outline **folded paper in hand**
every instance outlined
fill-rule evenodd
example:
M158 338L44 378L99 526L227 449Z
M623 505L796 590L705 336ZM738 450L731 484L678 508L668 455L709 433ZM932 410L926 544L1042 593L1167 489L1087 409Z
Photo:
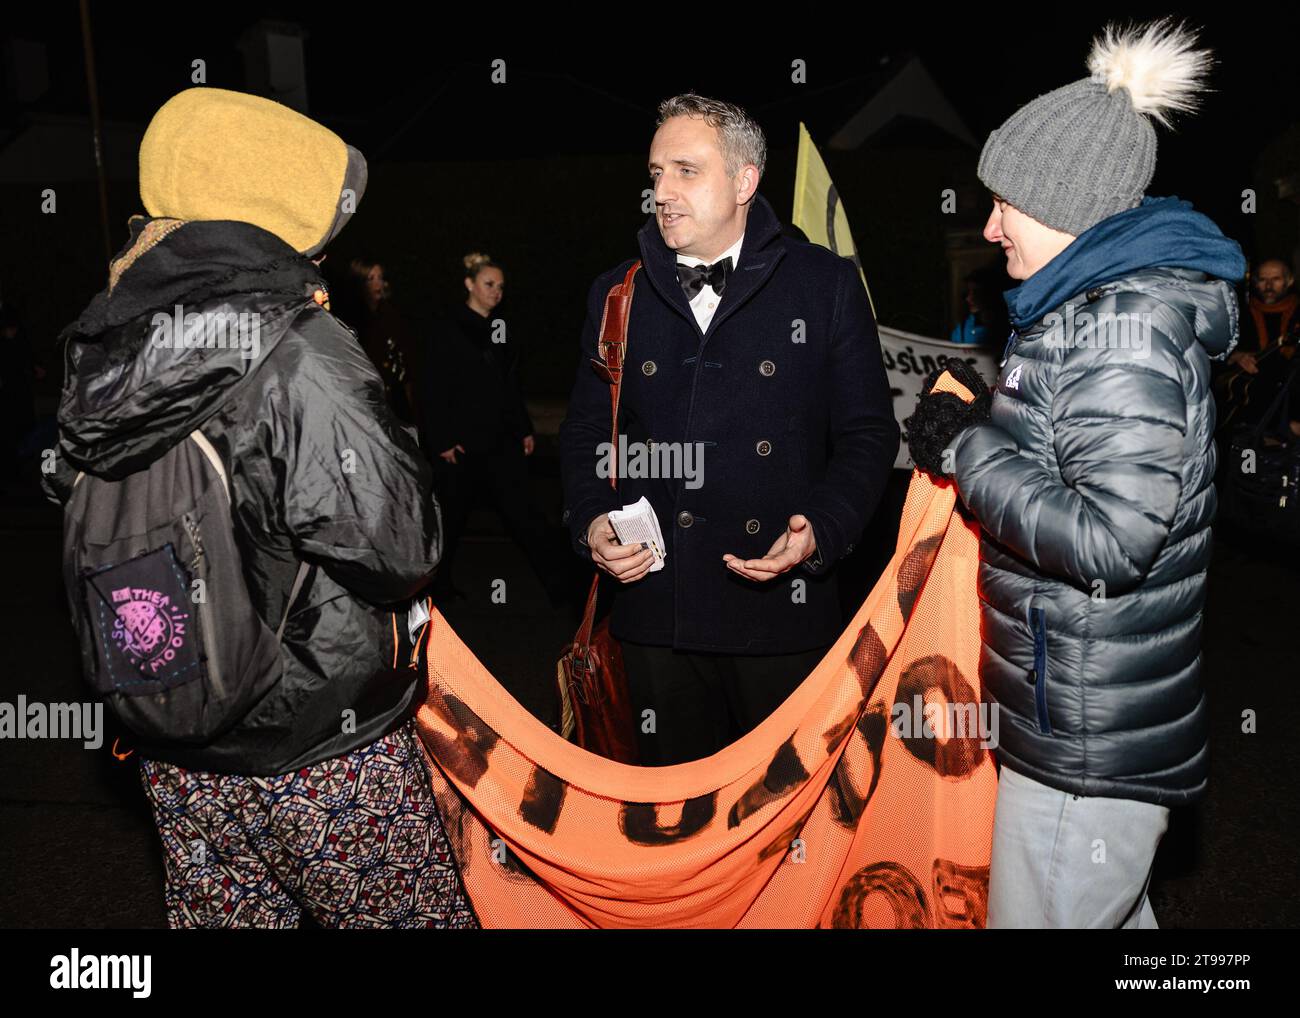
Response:
M655 512L646 498L642 496L638 501L608 514L608 520L621 544L628 545L645 543L654 554L655 560L649 571L661 570L666 556L664 539Z

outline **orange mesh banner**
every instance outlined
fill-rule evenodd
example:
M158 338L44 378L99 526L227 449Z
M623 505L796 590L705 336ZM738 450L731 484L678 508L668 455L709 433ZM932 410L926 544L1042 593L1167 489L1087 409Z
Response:
M469 895L484 927L983 927L997 776L987 744L990 730L970 723L979 711L978 528L955 512L955 489L915 471L907 496L895 556L845 632L788 700L756 729L708 759L662 768L633 767L600 758L562 739L521 707L496 681L435 611L425 633L429 694L416 719L433 761L434 787Z

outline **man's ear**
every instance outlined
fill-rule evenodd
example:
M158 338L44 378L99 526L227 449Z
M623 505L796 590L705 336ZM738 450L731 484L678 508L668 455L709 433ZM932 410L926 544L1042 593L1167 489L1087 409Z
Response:
M759 179L758 169L755 165L749 164L742 168L738 176L738 185L736 199L738 205L748 204L753 197L757 190Z

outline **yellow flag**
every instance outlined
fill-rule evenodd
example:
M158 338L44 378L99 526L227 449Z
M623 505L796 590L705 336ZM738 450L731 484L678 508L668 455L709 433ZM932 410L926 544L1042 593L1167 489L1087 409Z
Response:
M874 306L851 233L846 212L824 163L805 126L800 123L792 222L803 230L811 242L824 246L836 253L849 258L858 266L874 314Z

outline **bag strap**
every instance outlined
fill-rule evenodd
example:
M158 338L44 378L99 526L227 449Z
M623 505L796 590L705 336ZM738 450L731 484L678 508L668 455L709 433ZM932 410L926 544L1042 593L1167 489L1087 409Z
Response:
M643 264L638 260L632 264L621 283L614 285L607 294L596 349L599 356L590 360L594 370L610 385L611 405L611 448L616 450L618 446L618 413L620 404L623 370L627 345L627 333L634 290L634 277ZM594 623L600 575L598 570L593 576L582 621L575 639L580 648L589 646ZM610 485L615 489L617 484L617 456L611 456Z
M200 430L194 429L188 437L198 446L220 478L227 498L228 505L232 505L230 485L227 473L218 453L210 441ZM277 643L281 642L284 630L293 604L305 583L307 575L312 566L305 561L300 562L286 602L282 617L275 633Z
M221 480L223 490L227 498L228 506L232 505L230 486L226 470L214 446L200 430L195 429L188 436L203 453ZM283 633L294 601L304 585L308 573L313 566L306 562L300 562L284 610L280 623L275 633L277 643L281 642ZM72 482L74 488L84 475L84 471L79 471Z
M227 473L218 453L212 444L200 430L195 429L188 436L198 447L203 453L221 480L228 504L232 504L231 492Z

